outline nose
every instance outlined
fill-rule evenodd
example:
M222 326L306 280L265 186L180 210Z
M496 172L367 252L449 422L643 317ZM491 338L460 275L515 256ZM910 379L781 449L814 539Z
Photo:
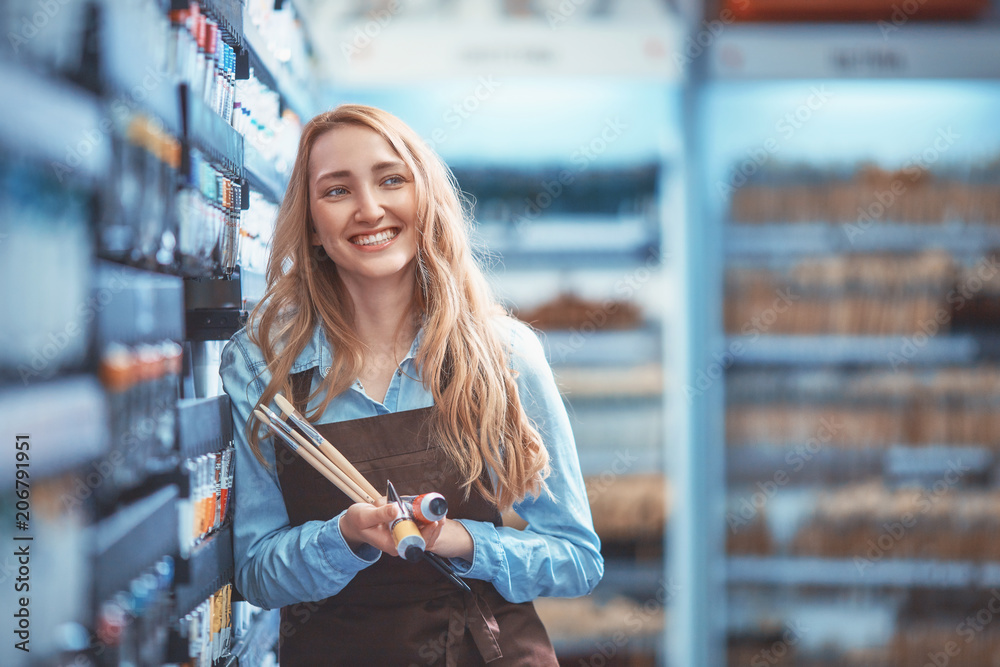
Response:
M355 219L360 222L368 224L377 224L385 214L378 197L378 193L373 188L367 187L362 187L357 192L357 208L355 214Z

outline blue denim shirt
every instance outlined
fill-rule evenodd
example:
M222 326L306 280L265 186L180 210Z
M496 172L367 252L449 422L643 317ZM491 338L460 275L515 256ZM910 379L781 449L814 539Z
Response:
M473 560L451 559L459 575L491 582L505 599L517 603L543 596L573 597L588 594L603 576L603 561L591 514L568 417L539 340L527 326L514 322L501 324L509 333L511 367L515 370L521 403L538 430L550 455L552 472L547 482L553 496L528 497L513 508L528 524L525 530L462 519L474 542ZM341 591L357 573L386 555L367 544L355 553L339 533L339 515L327 521L313 521L291 528L274 466L274 452L269 440L260 448L272 467L265 469L251 451L243 428L271 377L258 347L249 341L246 329L233 336L223 350L220 372L224 389L231 399L236 445L234 504L234 550L236 587L249 602L265 609L324 599ZM419 332L380 404L366 395L359 382L330 402L319 423L335 422L433 406L433 397L418 379L414 358L421 336ZM318 367L323 376L331 369L331 350L320 325L292 367L292 373Z

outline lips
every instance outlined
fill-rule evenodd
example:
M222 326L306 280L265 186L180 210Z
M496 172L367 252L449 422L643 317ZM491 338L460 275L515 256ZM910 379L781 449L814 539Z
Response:
M350 242L355 245L364 246L373 246L388 242L397 236L400 230L397 228L389 228L373 234L359 235L351 238Z

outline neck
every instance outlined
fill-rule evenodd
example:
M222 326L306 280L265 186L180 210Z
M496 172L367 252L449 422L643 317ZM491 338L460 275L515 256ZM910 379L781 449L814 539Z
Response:
M417 328L413 314L413 297L415 281L412 271L403 271L400 275L377 280L345 281L345 285L352 298L354 309L354 326L359 337L374 351L389 352L404 344L403 353L409 347Z

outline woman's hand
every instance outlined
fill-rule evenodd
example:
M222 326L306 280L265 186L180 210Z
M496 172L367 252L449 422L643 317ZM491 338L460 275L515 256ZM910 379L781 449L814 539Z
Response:
M385 497L378 498L374 505L367 503L357 503L350 506L342 516L340 520L340 531L348 545L356 552L362 543L366 543L384 552L394 556L398 556L392 535L389 529L389 525L398 513L395 506L387 505Z
M448 518L421 527L421 532L427 544L426 549L446 558L461 558L470 562L473 557L474 545L471 535L460 522Z

